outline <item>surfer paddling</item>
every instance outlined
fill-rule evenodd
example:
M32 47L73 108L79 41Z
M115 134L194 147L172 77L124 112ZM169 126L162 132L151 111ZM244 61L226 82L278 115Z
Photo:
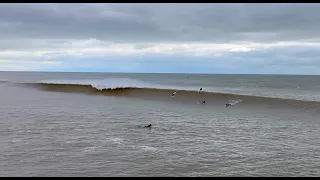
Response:
M147 125L149 126L143 126L146 128L151 128L151 124Z
M231 103L227 103L226 105L225 103L225 107L231 106Z
M202 90L202 87L201 87L198 92L199 94Z

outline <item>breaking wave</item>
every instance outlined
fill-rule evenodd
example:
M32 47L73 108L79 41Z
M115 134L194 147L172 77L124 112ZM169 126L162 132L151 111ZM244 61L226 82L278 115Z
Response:
M234 105L241 104L241 106L248 105L262 105L267 108L272 107L280 108L291 107L303 109L308 108L313 108L320 112L320 102L300 100L288 99L273 97L266 97L250 95L209 91L205 87L203 92L199 92L195 87L175 86L163 85L127 78L108 78L110 79L96 80L50 80L32 83L25 83L24 85L35 87L41 90L50 91L70 93L83 93L97 95L117 96L138 98L143 99L158 100L171 101L196 104L205 100L206 101L205 105L217 105L221 106L227 103ZM174 98L170 97L173 91L178 91Z

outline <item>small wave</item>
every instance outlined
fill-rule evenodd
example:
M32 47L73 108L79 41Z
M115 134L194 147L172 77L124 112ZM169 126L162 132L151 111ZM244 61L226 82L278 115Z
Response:
M4 83L9 82L7 79L0 79L0 83Z

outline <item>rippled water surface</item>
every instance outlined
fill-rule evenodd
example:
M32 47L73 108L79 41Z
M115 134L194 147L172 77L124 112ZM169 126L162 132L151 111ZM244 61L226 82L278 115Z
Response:
M52 92L5 83L0 83L0 176L7 176L320 176L320 125L319 114L315 113L310 114L307 109L299 111L288 108L270 108L263 106L251 107L244 102L228 108L222 106L200 105L196 103L180 103L173 101L160 101L126 97L96 95L66 92ZM152 128L142 128L147 124L152 124Z

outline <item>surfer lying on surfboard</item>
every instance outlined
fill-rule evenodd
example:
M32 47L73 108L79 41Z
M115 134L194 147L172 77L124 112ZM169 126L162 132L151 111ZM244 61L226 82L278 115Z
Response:
M231 106L231 103L227 103L226 105L225 103L225 107Z
M147 128L152 126L150 125L152 124L147 125L149 126L143 126Z

